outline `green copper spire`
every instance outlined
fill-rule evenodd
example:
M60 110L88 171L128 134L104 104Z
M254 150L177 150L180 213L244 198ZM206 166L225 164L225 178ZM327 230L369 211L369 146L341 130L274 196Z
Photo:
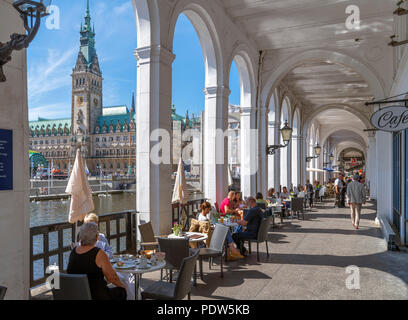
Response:
M80 50L82 53L89 67L92 64L94 57L96 53L95 46L95 35L94 28L92 28L91 21L90 11L89 6L89 0L87 0L87 6L85 19L85 25L82 26L82 22L81 25L81 39L80 41L81 45Z

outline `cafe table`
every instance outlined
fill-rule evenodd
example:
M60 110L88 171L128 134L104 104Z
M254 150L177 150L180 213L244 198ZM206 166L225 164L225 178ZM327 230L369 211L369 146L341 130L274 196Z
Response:
M147 268L141 268L140 265L140 259L137 259L133 261L131 260L127 261L123 261L126 263L130 263L134 262L134 267L127 268L125 267L118 267L114 262L113 266L116 271L120 273L126 274L130 274L134 275L135 287L135 300L140 300L139 298L140 280L142 274L146 273L150 273L156 271L158 271L164 268L166 264L165 260L161 261L157 261L155 265L151 264L150 260L148 258L147 261Z
M168 238L173 239L182 239L187 237L189 240L189 242L199 242L204 241L208 239L208 235L203 233L195 232L182 232L184 233L180 236L177 236L173 234L168 235Z

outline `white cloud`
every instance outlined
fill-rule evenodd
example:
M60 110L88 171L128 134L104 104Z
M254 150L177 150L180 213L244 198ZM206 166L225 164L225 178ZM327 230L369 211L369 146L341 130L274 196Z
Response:
M37 107L33 107L29 109L29 121L35 121L40 117L50 119L66 118L70 118L70 111L71 109L70 102L64 103L66 102L63 102L59 103L53 104Z
M53 49L48 49L48 54L47 61L42 63L37 64L28 71L28 98L30 102L34 102L43 95L57 89L67 86L71 86L72 81L70 75L72 71L73 61L75 61L74 56L77 49L76 47L64 52Z
M130 10L132 10L132 6L131 1L128 1L119 6L114 8L113 11L116 15L120 15Z

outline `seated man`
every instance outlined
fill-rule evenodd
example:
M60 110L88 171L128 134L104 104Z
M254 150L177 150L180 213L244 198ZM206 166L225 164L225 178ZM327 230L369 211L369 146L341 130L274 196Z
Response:
M232 237L236 245L239 249L242 255L247 255L247 251L242 242L241 239L256 239L257 237L259 227L264 216L262 211L257 205L256 201L253 197L249 197L247 201L248 208L250 208L246 214L243 220L237 221L239 225L245 228L245 231L237 232L232 235Z
M105 251L109 258L110 259L112 259L113 255L112 248L109 243L104 234L103 233L99 233L99 238L95 246ZM89 213L84 219L84 223L90 223L92 222L99 226L99 217L94 213Z

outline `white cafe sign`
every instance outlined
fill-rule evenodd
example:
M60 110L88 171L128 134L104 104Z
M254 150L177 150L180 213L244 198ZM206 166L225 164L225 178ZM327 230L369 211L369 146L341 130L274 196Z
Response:
M385 131L394 132L403 130L408 129L408 107L402 106L390 106L381 109L374 113L371 118L371 124L376 128L380 130Z

